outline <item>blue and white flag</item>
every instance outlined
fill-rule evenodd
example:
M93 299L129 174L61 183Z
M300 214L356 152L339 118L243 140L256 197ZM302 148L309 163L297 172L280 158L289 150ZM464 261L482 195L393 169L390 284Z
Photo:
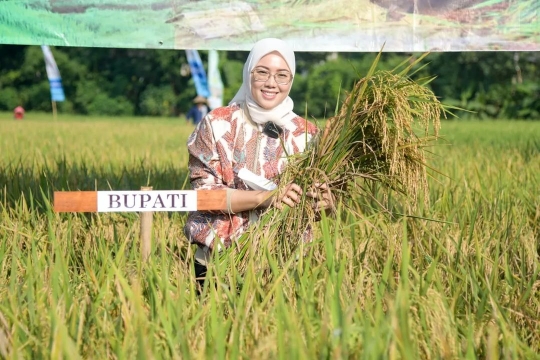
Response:
M197 50L186 50L186 54L193 80L195 84L197 95L207 98L211 95L208 89L208 84L206 75L201 59Z
M46 66L46 70L49 82L50 82L51 100L57 102L65 101L65 97L62 85L62 82L59 70L57 66L49 46L45 45L41 46L44 56Z
M223 106L223 90L224 86L221 78L218 66L219 58L217 50L209 50L208 59L208 79L210 94L208 98L208 104L211 109L215 109L219 107Z

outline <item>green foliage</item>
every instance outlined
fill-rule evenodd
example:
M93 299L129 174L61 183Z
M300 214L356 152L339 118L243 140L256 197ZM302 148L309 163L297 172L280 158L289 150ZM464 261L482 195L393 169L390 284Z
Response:
M509 99L504 99L507 101L504 107L508 110L506 112L509 118L530 119L540 119L540 84L536 81L528 81L524 83L517 84Z
M149 115L154 116L168 116L173 115L173 111L176 101L176 97L171 88L166 86L160 87L148 86L144 91L141 96L141 103L140 107L142 112Z
M293 89L293 98L296 102L296 106L295 110L303 115L306 102L309 109L309 115L318 118L327 118L335 115L336 104L342 102L352 88L355 82L359 80L363 75L367 73L374 58L371 54L350 54L338 55L336 52L334 57L330 57L326 59L321 59L309 69L308 69L301 75L296 77L294 87L296 87L300 84L300 89ZM384 70L388 69L397 64L396 59L403 60L398 56L389 57L389 61L380 63L380 69Z
M307 106L311 114L316 117L329 117L334 115L334 111L337 102L341 103L346 95L343 90L352 88L354 81L359 80L349 62L340 58L338 60L326 62L313 68L309 74L306 83L305 101L307 102ZM341 95L340 99L337 95Z
M228 103L235 96L243 81L243 62L238 60L228 60L221 65L222 80L224 84L224 103Z
M93 98L91 103L87 105L87 113L90 115L98 115L121 116L126 116L133 115L133 106L124 96L111 97L104 93L100 93L95 97Z
M472 119L479 118L487 119L491 118L534 119L539 119L540 105L538 101L538 88L537 79L540 74L540 56L536 53L523 53L498 52L494 53L464 53L432 54L430 69L436 69L438 78L432 83L434 92L447 104L461 107L469 112L457 111L459 117Z
M102 89L97 81L88 81L78 83L75 94L74 103L78 110L84 114L97 115L133 115L134 107L132 103L125 97L121 95L112 96Z
M131 109L123 104L109 113L132 113L136 115L155 115L169 116L187 112L196 93L191 77L180 75L180 68L186 64L185 51L173 50L53 47L52 51L61 72L66 99L72 104L59 105L59 110L82 114L97 111L101 114L109 105L109 98L131 103ZM429 86L444 104L458 106L468 111L458 111L457 115L462 118L491 118L538 119L540 111L537 80L540 76L540 54L532 52L453 52L430 54L427 59L430 63L424 71L438 76ZM290 95L295 103L295 112L305 115L306 103L309 110L308 117L323 118L334 115L335 106L367 71L374 57L371 53L302 53L297 53L297 71ZM0 102L0 110L10 110L13 106L6 103L20 102L27 110L50 111L51 107L43 57L39 46L0 45L0 88L4 93ZM224 104L228 103L236 93L242 82L242 70L247 52L221 52L220 66L224 87ZM410 55L384 52L379 65L382 70L390 70ZM206 63L206 51L201 51L202 60ZM164 103L171 103L170 108L166 111Z
M25 104L25 108L40 111L51 111L52 106L51 104L50 89L48 81L44 80L35 83L26 88L22 95L23 103Z
M21 103L19 96L17 92L14 88L7 88L5 89L0 89L0 110L11 110L13 109Z

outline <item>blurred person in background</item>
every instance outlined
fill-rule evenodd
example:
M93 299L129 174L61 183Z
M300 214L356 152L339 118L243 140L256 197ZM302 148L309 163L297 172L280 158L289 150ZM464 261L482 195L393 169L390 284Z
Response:
M21 106L17 106L14 110L14 119L18 120L22 120L24 117L25 111L23 107Z
M186 115L186 120L191 121L194 125L198 125L204 117L208 114L210 110L207 104L206 98L202 96L196 96L193 101L194 105L190 109Z

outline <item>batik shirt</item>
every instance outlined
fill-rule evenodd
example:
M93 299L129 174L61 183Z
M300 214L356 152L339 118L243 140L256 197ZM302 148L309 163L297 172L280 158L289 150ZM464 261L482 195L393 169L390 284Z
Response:
M193 190L214 190L231 188L241 190L251 190L238 176L239 169L246 168L256 174L278 183L277 175L284 171L287 161L287 156L304 151L307 144L318 131L315 125L298 116L283 126L283 135L276 140L262 133L262 126L253 123L238 105L235 104L213 110L198 125L188 140L190 181ZM233 214L210 212L193 212L189 214L184 230L188 240L206 249L212 249L216 239L222 244L227 247L248 229L250 224L257 220L262 211L257 209ZM283 147L281 141L285 142Z

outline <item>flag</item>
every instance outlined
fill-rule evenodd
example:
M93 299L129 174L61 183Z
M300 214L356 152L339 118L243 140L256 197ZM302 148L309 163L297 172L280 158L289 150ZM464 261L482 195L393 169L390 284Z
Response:
M201 59L197 50L186 50L186 54L192 77L196 87L197 95L207 98L211 95L208 89L208 84L206 75Z
M52 101L59 102L64 101L65 99L60 73L55 61L52 53L48 45L41 46L44 56L46 66L46 70L48 78L50 84L51 98Z
M223 105L223 85L218 66L219 58L217 50L209 50L208 59L208 82L210 94L208 98L208 104L211 109L215 109Z

